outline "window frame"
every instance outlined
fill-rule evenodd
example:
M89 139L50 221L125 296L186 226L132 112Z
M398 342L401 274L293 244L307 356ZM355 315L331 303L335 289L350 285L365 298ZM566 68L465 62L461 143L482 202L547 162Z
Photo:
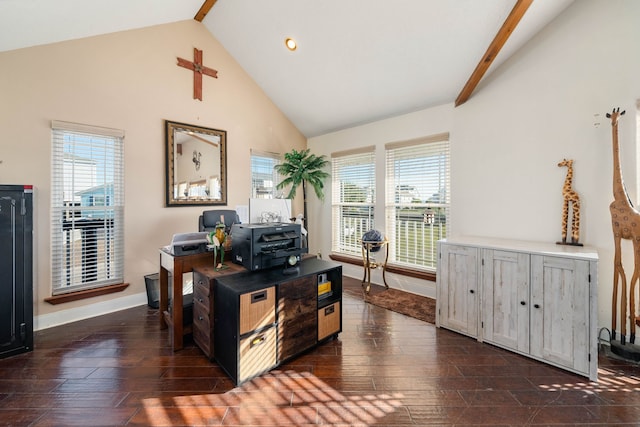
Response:
M124 279L124 131L120 130L53 120L51 124L52 133L51 208L51 274L53 299L69 294L109 288L123 283ZM96 201L102 199L91 194L85 194L86 200L94 200L91 204L82 203L82 193L97 191L104 202L96 207ZM81 182L81 176L89 180Z

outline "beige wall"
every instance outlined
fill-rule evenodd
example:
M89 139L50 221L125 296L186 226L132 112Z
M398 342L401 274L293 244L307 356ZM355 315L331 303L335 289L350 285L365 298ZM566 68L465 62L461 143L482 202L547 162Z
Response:
M190 20L177 23L0 53L0 126L3 130L0 152L0 182L7 184L33 184L35 188L34 241L34 316L37 329L147 302L143 275L158 271L158 248L168 244L173 233L197 231L197 218L203 207L164 207L164 119L227 130L228 143L228 207L247 204L250 192L250 148L278 152L305 148L306 140L235 61L199 22ZM50 196L51 120L60 120L125 130L125 281L132 285L122 293L54 306L44 302L44 298L51 296L50 269ZM218 70L219 79L203 77L203 101L193 100L193 73L176 65L176 57L193 60L193 47L203 50L204 65ZM301 200L295 200L294 211L301 211Z

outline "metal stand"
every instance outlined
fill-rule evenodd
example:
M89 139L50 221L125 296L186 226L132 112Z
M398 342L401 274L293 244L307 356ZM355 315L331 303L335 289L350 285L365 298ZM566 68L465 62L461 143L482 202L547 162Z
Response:
M362 252L364 272L364 277L362 281L362 286L365 287L365 291L368 295L371 285L371 270L381 267L382 271L383 282L387 290L389 287L386 281L386 276L385 276L388 257L388 241L385 236L384 241L362 241ZM374 252L385 250L384 262L378 262L370 255ZM374 247L378 249L377 251L373 251Z

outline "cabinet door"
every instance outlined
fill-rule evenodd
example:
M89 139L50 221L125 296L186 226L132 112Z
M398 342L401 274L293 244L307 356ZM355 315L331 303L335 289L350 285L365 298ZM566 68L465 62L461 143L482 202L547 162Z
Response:
M337 334L341 329L341 305L340 300L330 305L318 309L318 341L319 341L333 334Z
M478 320L477 316L478 310L478 283L477 270L478 250L472 247L442 244L439 259L440 263L437 278L438 282L437 289L437 297L439 325L477 338L478 328Z
M282 283L278 287L278 320L279 328L278 347L279 361L284 361L317 344L317 283L315 275L295 279Z
M529 352L529 254L524 253L484 249L482 260L482 300L481 307L483 331L483 340L523 352Z
M531 354L557 364L585 373L589 372L589 262L584 260L538 255L532 255L531 262L532 275L531 280Z
M24 352L31 349L33 344L33 329L31 275L32 264L31 243L31 205L25 195L24 189L0 190L0 358Z

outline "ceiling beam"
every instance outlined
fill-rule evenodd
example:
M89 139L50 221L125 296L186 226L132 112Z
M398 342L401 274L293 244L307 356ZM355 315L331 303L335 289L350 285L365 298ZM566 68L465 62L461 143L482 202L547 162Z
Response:
M482 78L488 69L531 4L534 0L518 0L498 32L467 82L455 101L456 107L466 102L471 95Z
M192 132L187 132L189 135L191 137L202 142L218 147L219 143L211 141L205 138L199 136Z
M205 17L212 7L213 7L217 0L205 0L203 4L195 16L194 19L199 22L202 22Z

